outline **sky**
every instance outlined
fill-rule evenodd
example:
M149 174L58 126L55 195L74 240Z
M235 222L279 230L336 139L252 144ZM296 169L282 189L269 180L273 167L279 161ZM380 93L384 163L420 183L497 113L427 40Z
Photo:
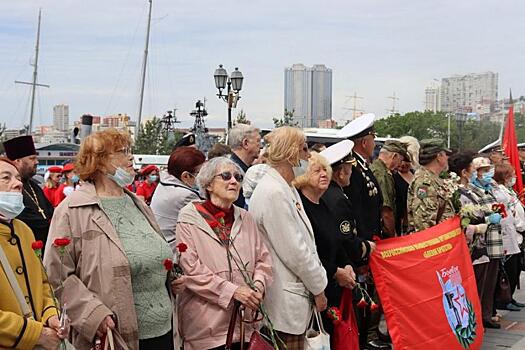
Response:
M399 97L397 107L401 113L423 109L424 90L433 80L457 74L491 71L499 73L499 96L507 96L510 87L514 96L525 95L525 47L523 43L525 2L520 0L441 0L429 1L407 0L327 1L293 0L224 0L220 1L153 0L151 35L143 113L143 117L158 116L175 107L182 127L190 126L193 122L189 115L197 100L207 98L208 127L226 126L227 105L217 98L213 77L214 70L221 64L230 72L239 67L245 78L234 117L242 108L254 125L271 128L273 117L282 116L284 99L284 69L295 63L324 64L333 70L333 119L351 119L353 102L347 97L356 93L364 99L358 99L357 108L384 116L392 106L392 100L386 98L394 93ZM138 114L141 69L146 32L148 0L32 0L16 1L0 0L0 121L13 129L28 123L30 86L14 84L14 80L31 81L37 25L38 9L42 8L42 22L38 82L52 87L37 89L34 125L52 125L52 105L64 103L70 105L70 120L77 120L82 114L105 115L127 112L134 120Z

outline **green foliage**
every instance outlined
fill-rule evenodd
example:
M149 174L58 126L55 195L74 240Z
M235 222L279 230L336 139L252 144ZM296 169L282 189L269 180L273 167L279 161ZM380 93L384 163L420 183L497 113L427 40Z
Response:
M284 114L282 118L273 118L274 127L289 126L296 127L300 124L294 120L294 111L289 111L285 109Z
M134 145L133 152L137 154L168 155L170 154L178 140L183 136L181 132L169 133L163 127L161 120L155 116L152 120L148 120L140 130L139 135Z
M404 115L398 114L376 121L375 128L379 136L386 137L400 137L406 135L412 136L420 140L427 138L439 138L443 140L447 140L447 136L448 122L446 114L442 112L435 113L430 111L422 112L408 112ZM479 121L473 120L467 120L463 126L462 139L462 149L477 151L484 146L494 141L498 138L500 130L500 124L486 120ZM451 148L456 149L459 147L459 129L454 115L451 118ZM518 114L516 116L516 126L518 140L525 140L525 117Z
M233 122L233 125L239 124L243 124L250 125L251 123L251 121L247 119L246 113L241 109L240 111Z

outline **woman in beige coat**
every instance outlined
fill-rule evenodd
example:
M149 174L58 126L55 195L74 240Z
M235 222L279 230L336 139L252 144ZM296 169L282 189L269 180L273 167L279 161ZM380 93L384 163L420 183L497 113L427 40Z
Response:
M84 182L79 189L66 198L56 210L52 220L44 261L51 283L57 290L57 296L66 307L71 320L73 343L77 349L91 349L96 339L103 337L109 327L118 331L131 350L144 349L173 349L171 293L167 287L168 272L164 269L163 260L172 257L172 251L162 235L151 211L146 204L125 188L134 178L129 136L114 129L89 135L83 142L77 158L76 170ZM53 240L63 236L70 238L71 242L66 248L62 258L59 249L53 248Z

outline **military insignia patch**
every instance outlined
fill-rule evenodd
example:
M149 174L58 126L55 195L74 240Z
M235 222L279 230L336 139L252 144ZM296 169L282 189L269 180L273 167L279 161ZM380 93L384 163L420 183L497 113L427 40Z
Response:
M351 231L351 226L349 222L350 221L344 220L346 221L341 222L340 227L340 232L344 234L349 234Z
M417 190L417 197L421 199L423 199L427 197L427 187L419 187Z

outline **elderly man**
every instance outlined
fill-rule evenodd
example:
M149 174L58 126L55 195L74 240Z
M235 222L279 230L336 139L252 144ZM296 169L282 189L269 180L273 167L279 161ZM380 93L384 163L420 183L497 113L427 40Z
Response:
M420 231L431 227L453 217L455 213L452 201L452 195L451 191L447 191L444 181L440 176L442 172L448 170L448 157L452 152L446 148L441 140L437 139L425 139L420 142L421 147L419 158L419 162L421 166L416 172L413 181L409 187L407 205L408 203L408 218L410 231Z
M385 142L379 153L378 159L374 160L370 167L379 184L382 196L382 204L381 213L383 229L383 236L388 238L396 236L396 198L394 177L392 172L398 168L403 160L411 161L405 145L399 141L394 140L390 140Z
M36 170L38 163L37 155L33 141L32 136L28 135L11 139L3 143L7 157L14 162L20 174L23 184L23 196L25 209L17 218L22 221L30 227L34 234L36 239L44 241L44 246L47 239L50 223L53 213L53 207L38 184L31 178L36 174Z
M242 124L238 124L231 128L228 135L228 144L232 151L231 158L245 173L255 160L257 159L261 145L261 138L258 129L250 125ZM245 208L246 204L242 189L241 189L238 199L233 203L241 208Z

